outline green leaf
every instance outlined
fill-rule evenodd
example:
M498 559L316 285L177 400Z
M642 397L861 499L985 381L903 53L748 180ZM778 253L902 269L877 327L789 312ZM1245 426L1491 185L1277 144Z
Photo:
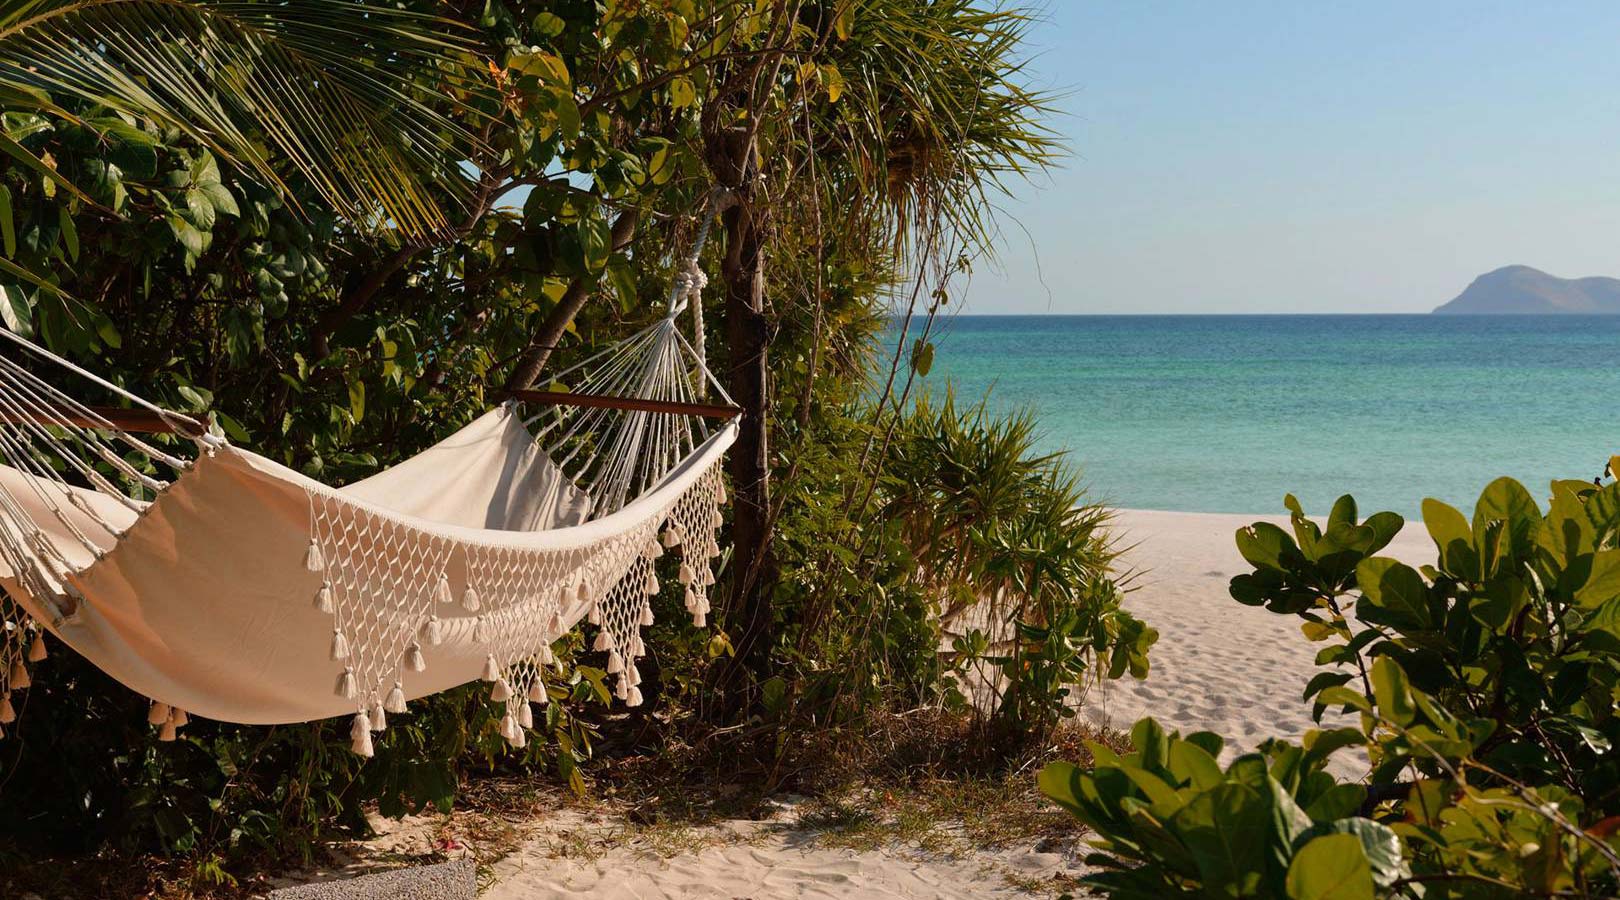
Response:
M1288 896L1294 900L1374 900L1374 886L1371 869L1358 838L1347 834L1330 834L1312 838L1295 855L1288 869L1286 881Z
M932 342L926 342L919 338L914 343L912 351L912 365L918 376L926 377L931 369L934 356L934 346Z
M16 257L16 237L11 194L7 186L0 184L0 246L6 257Z
M1241 897L1255 895L1260 885L1272 832L1269 805L1258 791L1244 784L1227 783L1196 796L1171 818L1167 825L1180 838L1194 858L1207 895Z
M677 108L683 108L692 105L696 100L697 94L696 89L691 80L683 76L672 79L669 85L670 99L671 105Z
M1422 512L1425 525L1438 550L1440 567L1447 572L1460 578L1478 575L1478 559L1473 544L1473 532L1467 520L1460 511L1441 501L1429 497L1422 502Z
M235 217L240 217L240 211L235 198L229 189L222 184L217 182L200 185L199 189L217 212Z
M1593 556L1590 573L1582 587L1575 592L1575 598L1581 607L1591 609L1596 608L1620 595L1620 549L1600 550Z
M67 249L70 260L77 261L79 257L80 248L76 226L72 215L67 205L58 206L59 229Z
M1184 740L1173 740L1170 745L1166 767L1178 779L1200 790L1211 789L1224 782L1224 777L1215 757L1197 745Z
M1399 725L1405 726L1412 722L1416 710L1407 676L1399 664L1389 657L1380 655L1374 662L1370 674L1377 708L1383 716Z
M1358 608L1358 616L1366 620L1389 624L1402 629L1427 630L1434 626L1428 602L1428 589L1421 575L1414 569L1396 560L1385 557L1371 557L1358 564L1356 571L1357 582L1364 596L1364 601ZM1377 615L1369 616L1369 611L1376 611Z
M1245 559L1257 568L1287 570L1298 556L1299 550L1287 532L1277 526L1267 522L1256 522L1249 526L1237 530L1236 537L1237 547Z
M0 316L11 331L24 337L31 337L33 333L32 322L32 308L28 300L17 286L0 285Z

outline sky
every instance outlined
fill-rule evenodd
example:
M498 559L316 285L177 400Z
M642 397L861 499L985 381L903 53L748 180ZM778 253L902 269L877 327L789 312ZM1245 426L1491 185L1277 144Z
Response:
M1031 38L1030 83L1062 94L1054 125L1069 145L1062 168L1002 199L1002 245L996 261L979 265L964 295L968 313L1264 313L1425 312L1457 295L1475 276L1504 265L1524 263L1564 277L1620 274L1620 3L1228 3L1047 0Z

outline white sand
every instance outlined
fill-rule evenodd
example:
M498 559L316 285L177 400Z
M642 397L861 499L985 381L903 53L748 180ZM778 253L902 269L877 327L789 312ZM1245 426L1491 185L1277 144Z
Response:
M538 900L542 898L604 898L608 900L663 900L667 898L933 898L1015 898L1052 895L1026 893L1017 884L1048 881L1057 873L1077 874L1072 853L1044 852L1032 847L962 855L926 851L911 845L859 851L824 844L815 832L795 825L796 812L790 807L765 822L737 821L693 831L683 839L710 845L672 854L646 838L603 842L601 848L581 847L580 835L604 836L606 825L583 826L575 817L565 816L494 866L495 883L483 900Z
M1095 722L1127 730L1140 717L1152 715L1169 729L1213 731L1228 740L1228 757L1272 736L1296 739L1315 725L1301 696L1305 684L1318 670L1313 659L1322 645L1307 641L1299 629L1299 619L1236 603L1227 593L1230 577L1252 570L1235 549L1235 530L1263 518L1287 528L1286 517L1123 510L1116 520L1124 542L1132 547L1124 562L1142 572L1127 599L1127 608L1160 631L1160 638L1149 654L1151 674L1144 682L1130 679L1107 683L1087 696L1085 714ZM1417 565L1434 559L1433 545L1420 524L1409 524L1382 553ZM1335 768L1344 775L1357 772L1352 753L1340 753Z

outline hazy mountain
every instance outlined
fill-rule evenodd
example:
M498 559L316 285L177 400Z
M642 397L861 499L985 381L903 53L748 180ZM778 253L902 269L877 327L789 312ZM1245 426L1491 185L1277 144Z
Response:
M1478 276L1458 297L1433 310L1438 314L1620 314L1620 279L1605 277L1563 279L1527 266L1512 265Z

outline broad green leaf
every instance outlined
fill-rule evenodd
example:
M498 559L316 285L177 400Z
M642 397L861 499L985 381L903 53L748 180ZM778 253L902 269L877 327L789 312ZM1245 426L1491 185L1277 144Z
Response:
M1182 841L1194 858L1207 895L1241 897L1255 895L1260 886L1272 833L1269 804L1259 791L1244 784L1228 783L1195 796L1166 824Z
M1386 656L1379 656L1373 663L1370 674L1377 708L1383 716L1399 725L1409 725L1415 716L1415 707L1409 683L1405 672L1398 663Z
M696 101L697 91L691 80L682 76L672 79L669 84L670 100L672 106L679 108L690 106Z
M1437 547L1440 567L1446 572L1459 577L1477 576L1478 556L1473 545L1473 532L1466 518L1455 508L1439 500L1428 498L1422 502L1422 513L1426 528Z
M21 336L28 337L33 336L32 319L32 307L18 287L0 284L0 315L8 329Z
M1246 561L1259 568L1287 570L1299 553L1298 547L1286 531L1268 522L1257 522L1236 531L1236 545Z
M1313 838L1300 849L1289 866L1286 881L1288 896L1293 900L1374 900L1374 886L1371 869L1360 842L1355 836L1344 834L1330 834Z
M1173 740L1168 751L1167 768L1177 778L1200 790L1210 789L1222 783L1224 777L1215 757L1202 748L1185 740Z
M1584 608L1596 608L1615 598L1620 596L1620 549L1599 550L1593 557L1590 572L1584 585L1575 592L1575 599Z
M1357 582L1364 596L1363 603L1358 606L1358 615L1364 619L1375 619L1398 628L1424 630L1432 628L1433 622L1428 601L1428 590L1421 575L1415 570L1394 559L1385 557L1371 557L1358 564L1356 572ZM1368 605L1375 608L1377 615L1369 616Z

